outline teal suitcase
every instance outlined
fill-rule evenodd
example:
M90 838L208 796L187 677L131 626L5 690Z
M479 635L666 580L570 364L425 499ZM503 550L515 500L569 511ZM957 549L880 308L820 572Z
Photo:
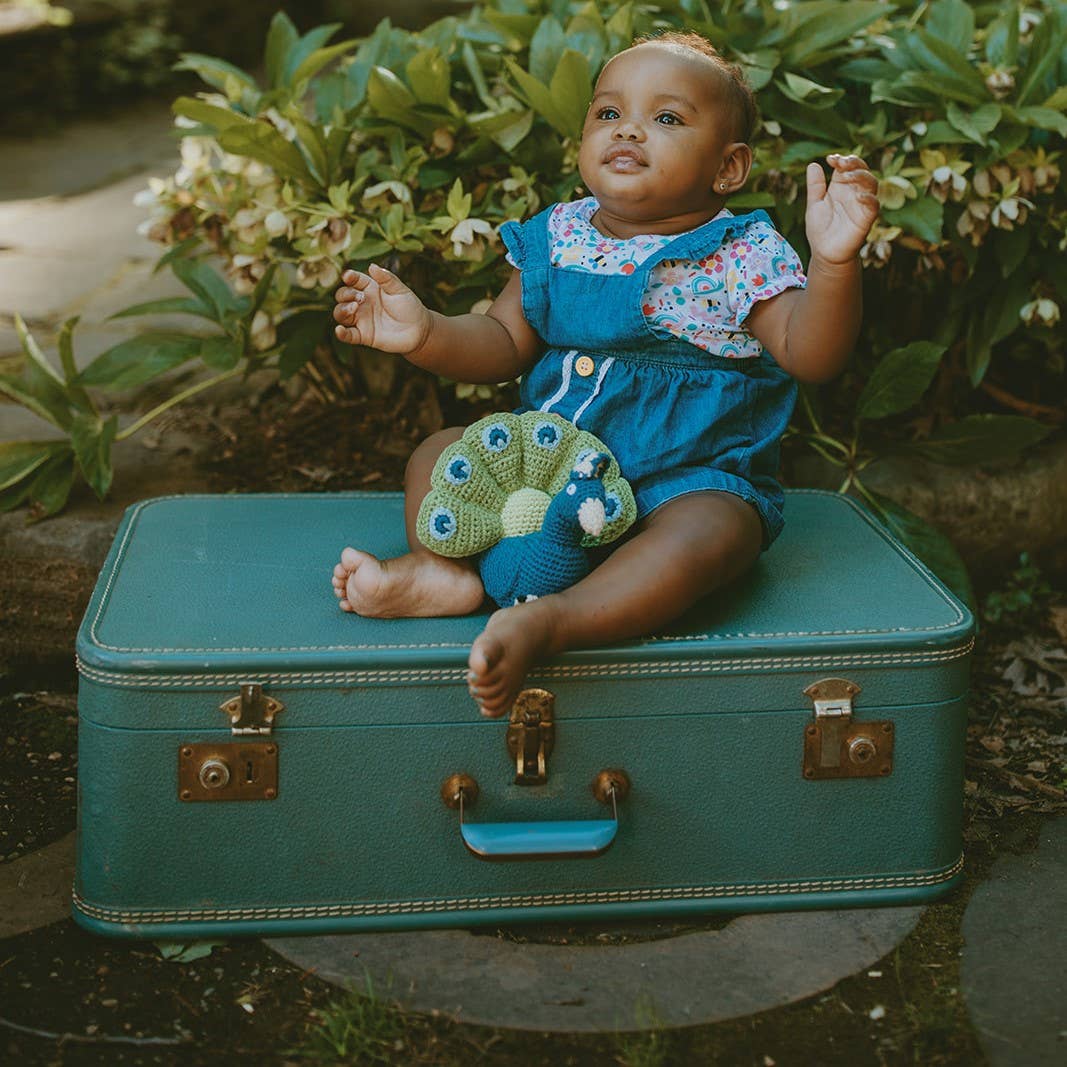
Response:
M366 620L338 610L329 572L346 543L389 556L405 550L400 494L191 496L145 500L123 519L79 632L79 821L74 916L87 929L121 936L177 938L465 925L923 902L951 888L960 878L965 719L973 620L967 608L853 501L831 493L790 491L785 533L746 578L700 604L668 631L618 646L565 653L536 671L510 719L483 720L466 692L466 656L486 617Z

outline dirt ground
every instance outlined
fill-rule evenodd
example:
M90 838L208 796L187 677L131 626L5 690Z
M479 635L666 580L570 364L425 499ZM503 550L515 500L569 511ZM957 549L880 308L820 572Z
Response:
M307 1062L458 1065L480 1064L654 1067L659 1064L828 1065L967 1065L985 1062L959 992L960 924L967 899L1000 853L1034 849L1043 815L1067 812L1067 604L1025 577L1002 575L986 589L1000 619L980 633L974 663L965 800L967 877L961 890L928 908L913 934L878 964L799 1004L725 1023L666 1032L651 1025L643 1035L578 1036L514 1033L456 1024L447 1018L399 1014L389 1006L387 990L371 998L351 996L290 964L257 940L236 940L194 950L207 953L186 962L164 957L180 948L100 939L67 920L0 942L0 1060L20 1064L203 1064L227 1061L279 1064ZM377 406L352 399L328 412L310 403L283 421L251 416L239 425L219 423L208 409L201 415L206 426L216 420L217 447L207 468L221 489L286 491L400 487L405 459L427 427L373 414ZM9 863L68 834L75 827L76 725L73 679L40 690L15 677L0 680L0 863ZM492 937L577 943L677 934L683 929L634 923L518 928L489 932ZM477 418L478 411L444 412L444 420ZM1029 596L1010 596L1029 581Z

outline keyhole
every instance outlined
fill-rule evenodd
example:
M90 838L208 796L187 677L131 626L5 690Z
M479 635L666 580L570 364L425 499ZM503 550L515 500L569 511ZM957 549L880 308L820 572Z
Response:
M246 782L251 784L254 780L253 765L253 761L247 761L246 766Z

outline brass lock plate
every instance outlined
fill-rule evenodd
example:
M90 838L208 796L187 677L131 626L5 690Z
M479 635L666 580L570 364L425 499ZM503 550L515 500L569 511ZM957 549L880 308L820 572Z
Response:
M178 779L178 798L184 802L254 800L274 800L278 793L278 748L275 742L236 741L187 744L179 746Z
M885 777L891 774L893 767L894 727L891 721L869 721L855 722L833 718L816 720L805 727L803 772L805 778L813 780L824 779Z

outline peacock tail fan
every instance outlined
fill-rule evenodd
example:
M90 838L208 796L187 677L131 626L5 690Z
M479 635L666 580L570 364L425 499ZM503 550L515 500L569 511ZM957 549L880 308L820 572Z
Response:
M482 552L505 537L516 537L539 530L552 497L566 486L577 459L588 450L611 453L598 438L557 415L538 411L518 415L507 413L493 414L467 427L461 438L443 451L430 475L432 488L420 507L416 531L421 542L438 554L456 558ZM583 546L607 543L621 535L636 519L636 508L630 488L613 457L604 478L606 523L599 537L585 536Z

